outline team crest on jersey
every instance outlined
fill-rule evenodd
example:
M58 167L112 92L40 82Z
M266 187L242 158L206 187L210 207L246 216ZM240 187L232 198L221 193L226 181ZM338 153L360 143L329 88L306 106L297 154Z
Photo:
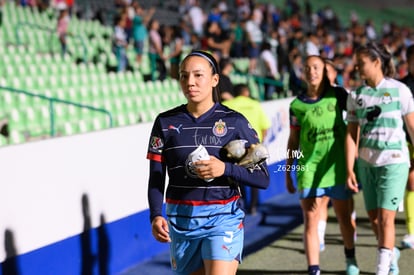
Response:
M390 93L389 92L385 92L381 99L382 103L387 104L391 103L392 102L392 98Z
M163 142L161 138L154 136L152 136L150 140L150 145L152 150L157 150L163 147Z
M331 103L329 103L327 107L327 109L330 113L331 112L335 111L335 105Z
M225 122L224 122L220 119L219 121L215 122L215 124L212 130L214 135L220 137L226 136L228 129Z

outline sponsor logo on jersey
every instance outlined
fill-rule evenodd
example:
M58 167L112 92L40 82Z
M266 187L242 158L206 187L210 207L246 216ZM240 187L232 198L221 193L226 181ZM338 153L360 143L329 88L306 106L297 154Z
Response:
M215 124L212 130L214 135L218 137L222 137L226 135L228 130L225 122L224 122L220 119L219 121L215 122Z
M181 124L178 126L170 125L168 126L168 130L174 130L179 134L181 133L181 129L183 125Z

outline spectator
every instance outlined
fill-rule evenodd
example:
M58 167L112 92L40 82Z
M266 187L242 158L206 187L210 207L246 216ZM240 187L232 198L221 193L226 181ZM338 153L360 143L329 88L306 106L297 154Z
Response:
M231 42L232 42L227 32L223 32L218 22L212 21L207 23L206 27L205 38L206 42L207 50L214 53L218 58L227 58L230 56Z
M305 93L306 89L306 83L304 79L304 74L303 70L302 57L298 54L294 54L292 58L292 66L290 67L289 74L289 89L292 93L294 95L300 95Z
M245 116L257 134L259 139L259 142L263 142L271 123L263 108L259 102L251 97L250 90L247 84L238 84L234 86L234 99L225 100L222 104L234 110L236 110ZM248 213L254 215L257 213L257 209L259 197L258 195L259 189L252 187L247 187L243 186L242 193L246 194L246 189L250 189L250 203L248 209Z
M6 0L0 0L0 27L2 26L3 18L3 8L5 4Z
M190 35L191 46L192 50L200 50L202 47L201 39L200 38L196 33L192 32Z
M169 48L169 54L166 59L169 59L170 67L170 74L171 78L179 80L179 65L181 61L181 59L183 48L184 42L181 36L181 31L178 25L172 25L174 26L170 26L166 27L165 40Z
M57 32L59 40L61 47L61 56L64 57L67 52L67 39L69 23L70 20L68 10L67 8L66 8L59 10L59 14L57 24Z
M217 3L214 3L211 8L209 13L207 17L207 23L211 22L215 22L220 23L221 19L221 13L220 11Z
M307 36L307 38L305 46L305 56L318 55L320 55L320 50L319 46L320 46L319 40L316 34L312 32L309 32Z
M231 56L236 58L245 57L246 55L246 39L245 26L246 22L243 18L243 20L239 20L236 22L232 22L231 26L231 30L232 34L231 35L233 40L231 48Z
M291 63L289 57L289 48L287 39L287 35L282 35L278 32L278 44L276 54L278 62L278 70L281 76L285 76L285 73L288 73L291 66Z
M179 20L179 24L181 32L181 36L183 40L185 46L190 46L192 45L191 40L191 36L192 32L191 28L187 23L186 19L184 18L180 18Z
M199 0L195 0L194 3L189 10L188 13L192 27L193 32L200 37L204 36L203 31L205 20L205 15L203 11L200 6Z
M149 21L152 17L155 12L155 7L148 10L144 10L140 4L134 0L133 5L135 13L132 23L132 32L134 44L134 48L136 55L136 61L139 66L142 62L142 58L144 51L145 42L148 38L148 34L147 25Z
M72 16L74 12L75 2L75 0L65 0L66 5L68 10L69 15ZM38 0L37 2L39 2Z
M114 20L116 20L116 24L114 32L113 43L113 51L116 57L117 61L117 70L118 72L122 72L126 70L128 63L126 52L127 46L128 48L127 36L124 28L126 24L126 14L121 14Z
M233 98L234 97L233 84L230 78L230 74L232 73L233 69L233 65L232 61L228 58L222 58L219 63L220 69L219 78L220 80L218 86L221 101L229 100Z
M367 37L370 41L376 41L377 37L377 36L374 24L372 20L373 19L368 19L365 24L365 30Z
M276 57L271 50L271 46L269 42L265 41L262 45L260 54L259 59L258 66L259 86L260 82L264 82L264 99L269 100L273 99L274 94L276 91L279 97L280 94L282 90L280 86L277 85L277 79L280 79L280 75L279 75Z
M261 44L263 40L263 34L260 28L260 24L258 24L258 19L255 17L259 17L258 12L253 12L249 19L246 23L245 28L248 44L249 69L249 73L253 73L254 74L257 68L257 61L260 54Z
M151 79L154 80L158 79L163 81L167 75L167 69L166 69L164 52L162 40L160 32L159 20L152 18L149 23L149 55L151 74ZM158 77L157 75L158 72Z

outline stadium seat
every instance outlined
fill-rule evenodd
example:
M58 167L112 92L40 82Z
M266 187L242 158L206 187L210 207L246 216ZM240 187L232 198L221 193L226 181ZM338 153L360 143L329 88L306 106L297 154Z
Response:
M77 128L79 131L79 133L84 133L91 132L92 130L92 124L86 119L82 119L77 122L78 123Z
M10 110L9 119L9 127L14 130L23 131L24 131L27 129L26 118L24 115L25 114L18 109L12 109Z
M108 126L106 122L105 117L94 117L92 120L92 127L94 131L101 130L107 128L108 128Z
M15 130L11 130L9 140L10 138L10 144L19 144L24 143L26 142L26 138L22 131Z
M60 128L59 131L62 135L67 136L77 134L79 131L78 127L79 127L77 122L71 122L67 121L62 125L64 126Z

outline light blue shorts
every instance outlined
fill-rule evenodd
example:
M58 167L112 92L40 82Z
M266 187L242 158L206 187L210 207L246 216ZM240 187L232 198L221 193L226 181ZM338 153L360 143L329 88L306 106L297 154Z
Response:
M352 195L352 192L348 189L347 189L346 185L337 185L337 186L322 188L306 188L300 191L300 199L310 198L321 197L326 196L333 199L341 200L345 200L349 199Z
M179 275L187 275L200 269L203 265L203 260L216 260L231 261L236 260L241 262L244 238L244 231L243 227L238 227L231 230L226 230L221 233L217 232L213 235L209 233L206 237L193 239L176 237L172 236L172 241L170 245L171 265L174 274Z

